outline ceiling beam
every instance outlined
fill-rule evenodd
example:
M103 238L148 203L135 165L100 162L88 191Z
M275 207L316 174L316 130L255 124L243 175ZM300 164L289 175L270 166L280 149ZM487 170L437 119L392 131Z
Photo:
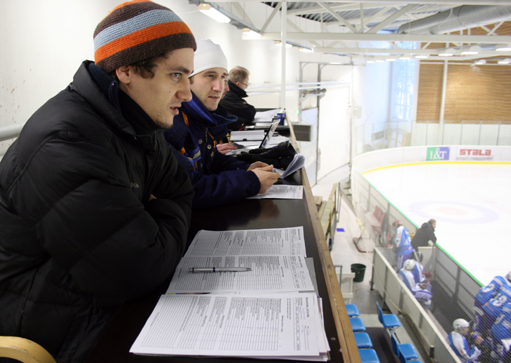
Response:
M435 0L409 0L400 2L395 0L364 0L364 5L366 8L370 7L374 4L395 5L416 4L437 5L441 2L441 5L511 5L511 0L447 0L443 1ZM352 0L329 0L329 3L349 4L353 4L355 2ZM224 3L237 2L240 0L215 0L214 3ZM262 0L244 0L244 2L255 2L260 3ZM293 2L310 2L310 0L293 0ZM358 2L354 5L358 7Z
M475 35L442 35L420 34L393 34L341 33L335 33L311 32L305 33L287 32L287 40L326 40L349 41L377 41L398 42L405 41L428 42L439 42L443 43L450 42L473 43L483 43L487 44L504 43L511 43L511 36L497 36ZM262 33L260 40L280 40L280 33L272 32Z
M368 34L374 34L381 30L404 14L413 9L414 5L412 4L408 4L402 8L398 11L394 13L386 19L366 32Z
M326 4L322 3L317 3L326 10L335 18L341 23L349 28L353 33L357 33L358 32L356 28L352 26L349 22L338 14L333 10Z
M331 47L317 48L313 48L314 53L332 53L355 54L375 54L384 56L387 55L409 55L414 54L419 55L435 55L439 54L440 49L405 49L387 48L383 49L379 48L349 48ZM506 56L510 56L511 52L482 51L479 54L471 56L462 56L457 58L468 60L491 57ZM453 57L442 57L442 59L450 59Z

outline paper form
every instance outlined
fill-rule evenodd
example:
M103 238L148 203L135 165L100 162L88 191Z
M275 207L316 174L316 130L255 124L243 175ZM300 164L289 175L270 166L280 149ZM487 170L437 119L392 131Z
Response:
M279 294L258 296L238 295L162 295L151 315L130 350L131 353L142 354L169 355L218 356L296 357L301 356L319 357L317 322L318 315L316 294L311 293Z
M186 256L242 256L252 255L256 256L269 255L297 255L306 256L305 242L303 231L303 226L298 227L267 229L241 230L227 231L217 231L201 230L196 234L185 255Z
M289 292L308 291L314 291L314 288L304 256L227 256L225 257L183 257L180 262L175 272L167 293L199 293L203 292L220 293ZM189 272L190 267L235 267L251 267L251 271L242 272L196 273Z
M246 199L303 199L303 186L291 185L273 185L264 193L255 195Z

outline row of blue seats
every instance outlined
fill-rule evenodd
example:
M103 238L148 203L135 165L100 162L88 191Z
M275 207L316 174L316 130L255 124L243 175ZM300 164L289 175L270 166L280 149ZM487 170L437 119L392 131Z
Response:
M347 304L346 307L347 312L359 351L362 363L380 363L379 359L373 346L370 336L366 333L366 329L364 323L359 317L360 314L356 304ZM400 344L397 339L393 330L402 326L396 315L392 314L384 314L377 301L378 319L385 329L390 330L393 351L399 358L401 363L404 363L419 357L413 345L409 344ZM422 362L415 360L414 363L422 363Z

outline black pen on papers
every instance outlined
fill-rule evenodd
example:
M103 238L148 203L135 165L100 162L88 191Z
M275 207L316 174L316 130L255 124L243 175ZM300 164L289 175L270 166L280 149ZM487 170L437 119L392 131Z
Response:
M189 268L189 272L196 273L205 273L224 272L242 272L251 271L251 268L245 267L191 267L193 268Z

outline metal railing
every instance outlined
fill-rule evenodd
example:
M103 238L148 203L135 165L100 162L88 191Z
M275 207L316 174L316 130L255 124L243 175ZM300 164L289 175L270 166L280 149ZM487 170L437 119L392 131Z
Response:
M353 137L353 157L369 151L394 147L409 146L442 145L482 145L511 146L511 123L504 121L473 121L465 120L460 122L452 123L447 122L441 124L437 121L427 121L423 122L409 121L384 122L380 123L367 123L356 128Z

